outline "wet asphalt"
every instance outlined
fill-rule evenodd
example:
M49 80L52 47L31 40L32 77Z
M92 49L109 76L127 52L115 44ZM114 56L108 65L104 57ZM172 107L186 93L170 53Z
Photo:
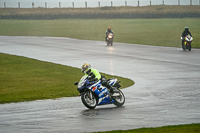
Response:
M82 103L80 97L62 98L58 99L40 100L35 101L5 104L0 104L0 133L41 133L68 133L91 132L115 130L124 130L145 127L156 127L170 125L174 125L196 123L200 123L200 49L193 49L190 52L184 51L180 48L149 46L133 44L116 43L112 46L106 46L105 42L97 41L90 41L66 38L46 37L24 37L0 36L0 52L14 55L18 55L36 59L80 68L83 63L90 63L92 67L104 73L121 76L132 79L136 84L123 90L126 98L126 101L123 107L118 108L113 105L98 106L93 110L87 109Z

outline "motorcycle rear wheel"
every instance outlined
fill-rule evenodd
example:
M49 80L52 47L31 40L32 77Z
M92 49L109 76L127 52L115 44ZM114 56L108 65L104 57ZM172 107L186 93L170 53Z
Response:
M113 97L114 103L114 105L118 106L116 107L121 107L125 102L125 97L123 93L119 88L118 90L120 95L115 97Z
M82 93L81 98L82 102L86 107L90 109L94 109L97 105L97 100L93 94L92 93L90 98L90 93L91 93L93 92L88 92L83 94Z

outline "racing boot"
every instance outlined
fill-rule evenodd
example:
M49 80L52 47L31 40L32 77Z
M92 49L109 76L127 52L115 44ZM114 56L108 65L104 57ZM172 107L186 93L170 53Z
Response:
M110 90L111 96L115 97L113 96L119 96L119 90L115 87L111 87Z
M182 48L185 52L186 50L186 46L184 45L184 41L182 41Z

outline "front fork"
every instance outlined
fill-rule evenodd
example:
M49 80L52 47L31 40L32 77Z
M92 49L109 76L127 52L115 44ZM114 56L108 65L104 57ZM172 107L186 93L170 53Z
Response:
M90 91L85 92L80 93L79 97L80 96L86 94L91 101L92 97L92 92Z
M93 98L92 93L91 91L86 91L88 92L84 92L79 95L84 95L84 93L85 93L87 97L91 100L92 100L92 96Z
M92 100L92 92L90 91L89 90L88 95L90 100Z

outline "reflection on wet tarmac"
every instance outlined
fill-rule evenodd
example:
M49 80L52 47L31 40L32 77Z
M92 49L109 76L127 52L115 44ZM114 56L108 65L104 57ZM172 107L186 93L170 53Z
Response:
M195 123L200 123L200 98L199 94L200 68L200 49L193 49L189 52L182 52L181 48L161 47L130 44L115 43L110 47L105 46L105 42L81 40L66 38L42 37L18 37L0 36L0 52L32 58L36 59L75 67L79 68L84 62L88 62L95 68L101 72L109 74L113 74L131 79L135 81L135 85L122 90L126 98L126 101L123 107L119 108L113 105L108 105L98 106L93 110L86 109L79 97L57 99L55 100L44 100L28 102L7 104L0 105L0 132L7 133L18 133L27 132L31 133L40 132L46 132L50 133L61 132L73 133L105 131L112 130L123 130L144 127L151 127Z
M84 118L85 116L87 117L89 116L90 117L103 115L105 116L115 114L113 115L121 114L122 112L125 108L124 106L120 107L106 107L98 108L99 106L95 109L88 109L81 111L81 114ZM103 104L102 106L104 106Z

